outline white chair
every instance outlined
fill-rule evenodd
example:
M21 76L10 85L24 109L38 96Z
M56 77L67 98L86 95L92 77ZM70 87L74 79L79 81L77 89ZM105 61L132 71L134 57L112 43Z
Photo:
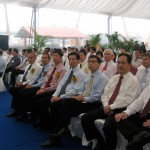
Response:
M71 134L73 137L75 136L81 139L82 141L82 145L84 146L88 146L90 142L86 140L86 138L82 128L81 121L81 116L84 114L81 114L76 117L71 118L71 121L69 127Z
M128 143L128 142L121 133L117 130L117 137L118 135L117 141L117 145L116 150L126 150L126 146ZM105 140L105 136L102 127L103 129L103 125L105 121L104 119L98 119L96 120L95 121L95 125L104 138ZM148 144L144 146L143 149L144 150L150 150L150 144Z
M0 78L0 92L2 92L6 91L6 88L4 83L3 78L5 71L5 69L1 77Z

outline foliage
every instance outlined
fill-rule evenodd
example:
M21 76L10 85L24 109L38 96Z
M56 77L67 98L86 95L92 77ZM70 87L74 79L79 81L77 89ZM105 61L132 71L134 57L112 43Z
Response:
M131 52L136 48L138 48L139 44L138 46L138 41L134 41L133 39L127 39L122 35L117 32L114 33L110 35L108 34L106 34L106 36L108 40L108 47L112 49L114 52L114 50L125 49L130 52ZM106 48L106 45L105 46Z
M116 32L110 35L108 34L106 34L107 39L108 37L108 47L112 49L113 50L117 50L121 48L123 41L123 39L121 39L122 35L120 34L117 33L119 32Z
M34 42L36 43L32 44L32 47L37 49L37 53L38 55L42 53L42 49L46 46L46 42L48 38L47 36L43 36L39 35L36 31L33 31L35 36L34 38L35 38Z
M90 34L90 37L88 41L89 41L90 46L92 46L97 47L95 46L100 45L101 38L101 34L95 34L97 35L92 34L91 36Z

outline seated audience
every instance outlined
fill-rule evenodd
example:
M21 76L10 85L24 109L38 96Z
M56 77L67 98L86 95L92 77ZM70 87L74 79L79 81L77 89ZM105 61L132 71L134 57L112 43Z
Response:
M101 60L96 56L95 55L91 55L88 59L89 68L91 72L91 73L90 77L85 80L84 83L79 90L77 96L75 96L65 99L64 98L60 101L53 101L53 97L51 100L52 101L51 108L51 112L53 116L53 118L59 118L59 120L56 126L55 131L50 139L44 143L40 144L44 147L49 147L58 145L59 142L61 137L62 136L67 132L71 117L73 117L77 116L82 113L85 113L92 110L100 107L101 105L100 98L103 93L104 89L108 82L108 77L105 75L100 73L98 69L99 69L100 64Z
M96 139L98 141L96 146L94 150L104 149L108 149L115 150L116 146L116 143L113 143L113 139L117 136L116 130L114 130L111 122L111 118L114 118L114 115L125 110L128 105L134 101L134 99L138 97L140 92L140 86L138 81L136 77L130 72L130 68L131 62L132 61L131 56L125 53L126 54L121 53L123 54L119 54L117 62L117 69L119 74L112 76L109 81L104 90L104 92L101 97L101 101L103 105L103 107L96 109L92 111L88 112L81 117L81 121L84 132L87 140L90 141ZM106 119L103 128L104 133L106 138L106 142L101 134L97 129L94 123L95 119Z

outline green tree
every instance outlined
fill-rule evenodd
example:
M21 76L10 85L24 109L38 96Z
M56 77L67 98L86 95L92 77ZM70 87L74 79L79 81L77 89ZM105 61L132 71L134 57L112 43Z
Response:
M37 49L37 53L38 55L42 53L43 48L46 46L46 42L48 38L49 37L45 36L39 35L35 30L34 33L35 37L33 38L35 38L34 42L36 43L32 44L32 48L33 47Z

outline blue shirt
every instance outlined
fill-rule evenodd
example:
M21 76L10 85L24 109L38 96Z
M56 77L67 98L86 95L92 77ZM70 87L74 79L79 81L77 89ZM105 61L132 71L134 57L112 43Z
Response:
M101 97L102 93L103 94L105 86L106 86L108 82L108 78L105 74L101 73L100 72L99 70L97 71L96 72L92 74L93 78L93 82L92 87L90 94L90 96L86 97L84 97L84 102L91 102L100 101ZM90 79L90 77L86 80L85 80L84 84L80 89L78 94L83 94L84 96L85 90L86 85Z
M36 78L29 83L34 87L40 87L43 83L45 81L46 75L50 69L51 66L49 62L48 64L43 66L42 72L39 72L37 76L37 78Z

